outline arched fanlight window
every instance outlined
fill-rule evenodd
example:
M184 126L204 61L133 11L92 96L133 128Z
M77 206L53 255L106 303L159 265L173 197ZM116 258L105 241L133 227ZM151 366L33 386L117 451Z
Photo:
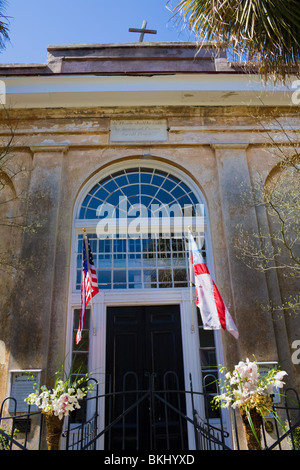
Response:
M95 184L84 198L78 212L78 218L84 223L89 237L100 289L153 288L161 288L188 287L189 277L189 267L184 232L189 224L194 226L195 222L200 226L199 220L203 221L203 204L188 185L178 177L164 170L141 166L126 168L110 174ZM78 234L78 243L76 289L80 289L82 258L82 235ZM96 227L96 233L89 233L89 226ZM202 237L201 245L205 257L204 237Z
M79 218L88 219L96 218L99 206L106 205L116 209L116 217L121 216L122 203L126 197L128 204L125 210L130 210L133 206L141 205L153 213L163 206L171 207L177 205L183 208L190 208L194 215L197 207L200 202L186 184L176 177L158 169L144 168L131 168L122 170L107 177L95 185L88 194L84 200L81 208Z

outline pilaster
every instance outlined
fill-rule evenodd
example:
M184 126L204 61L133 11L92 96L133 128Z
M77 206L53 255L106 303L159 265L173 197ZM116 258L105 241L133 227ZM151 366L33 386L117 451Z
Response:
M64 153L69 149L66 143L47 142L31 145L30 148L33 153L33 166L30 178L28 201L28 217L27 222L28 226L37 227L25 233L24 237L22 255L26 264L24 270L18 279L18 290L23 294L16 296L14 312L15 319L11 347L13 351L13 363L10 367L27 368L46 368L45 361L51 335L51 317L53 290L53 278L57 237L57 225L60 202L62 169L64 157ZM25 364L23 358L27 358ZM27 343L30 337L30 344Z
M252 271L238 258L233 242L238 235L238 226L242 226L246 231L258 233L258 225L255 207L245 203L245 195L251 193L251 184L247 160L248 142L236 142L234 143L216 143L211 145L215 152L218 174L219 187L226 247L229 273L228 287L230 283L233 301L232 312L240 334L238 342L240 358L252 358L254 353L257 360L263 361L277 360L277 350L272 319L269 313L262 310L259 304L265 304L269 296L266 281L264 274Z

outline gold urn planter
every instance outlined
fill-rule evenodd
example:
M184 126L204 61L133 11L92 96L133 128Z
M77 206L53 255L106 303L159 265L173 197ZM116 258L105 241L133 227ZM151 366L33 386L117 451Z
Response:
M46 433L46 438L48 450L59 450L60 448L60 440L63 428L64 420L64 418L60 419L59 417L54 415L53 413L49 412L50 413L45 413Z
M262 417L261 413L254 409L249 410L247 414L246 411L241 409L240 413L245 433L248 450L261 450L261 435Z

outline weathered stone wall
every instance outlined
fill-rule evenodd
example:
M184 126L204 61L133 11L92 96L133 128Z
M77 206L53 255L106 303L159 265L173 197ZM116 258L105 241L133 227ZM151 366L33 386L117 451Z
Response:
M223 334L224 356L229 366L255 353L256 360L267 361L278 360L282 367L289 372L289 384L299 386L299 367L291 363L291 342L299 337L299 318L283 317L275 321L270 313L258 306L282 298L277 272L267 275L250 271L236 255L234 245L238 225L256 232L261 228L268 233L269 225L265 211L244 204L244 192L250 190L258 173L265 179L277 162L275 157L269 153L270 137L262 128L254 113L268 123L269 131L279 145L288 144L285 136L276 124L269 109L252 110L248 108L186 107L57 109L11 111L11 119L17 123L17 137L16 152L22 158L26 157L32 168L24 184L32 197L26 223L39 222L41 226L33 233L29 231L12 241L15 248L28 262L18 277L8 281L13 287L5 289L6 284L1 281L1 312L0 338L2 347L0 359L7 362L0 365L1 397L7 392L6 374L8 369L43 368L42 382L53 375L65 357L65 345L68 305L72 228L74 205L80 189L93 175L112 163L126 159L139 159L146 153L156 162L165 161L182 169L197 183L207 201L216 282L240 332L239 342ZM167 119L168 138L165 142L125 143L110 143L110 121L112 119ZM300 131L300 120L287 109L281 109L280 114L285 115L287 123L293 122L293 127Z

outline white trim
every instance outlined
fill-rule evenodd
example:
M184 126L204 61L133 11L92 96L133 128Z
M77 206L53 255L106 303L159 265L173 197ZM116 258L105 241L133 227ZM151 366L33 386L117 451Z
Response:
M293 76L286 85L281 83L275 84L271 81L265 83L258 75L244 74L217 73L215 74L179 74L144 76L126 76L64 75L20 77L4 77L0 79L5 83L7 105L21 108L44 107L108 106L157 105L205 105L209 106L254 105L292 105L292 96L294 92L292 88Z
M0 79L6 83L6 94L26 94L31 93L38 94L45 93L96 92L157 91L190 91L194 90L205 91L291 91L292 83L296 78L291 77L289 82L285 84L281 82L275 83L271 80L265 84L258 74L231 74L225 73L207 74L203 74L172 74L145 76L107 76L85 75L69 75L35 76L26 77L18 76L4 76Z

